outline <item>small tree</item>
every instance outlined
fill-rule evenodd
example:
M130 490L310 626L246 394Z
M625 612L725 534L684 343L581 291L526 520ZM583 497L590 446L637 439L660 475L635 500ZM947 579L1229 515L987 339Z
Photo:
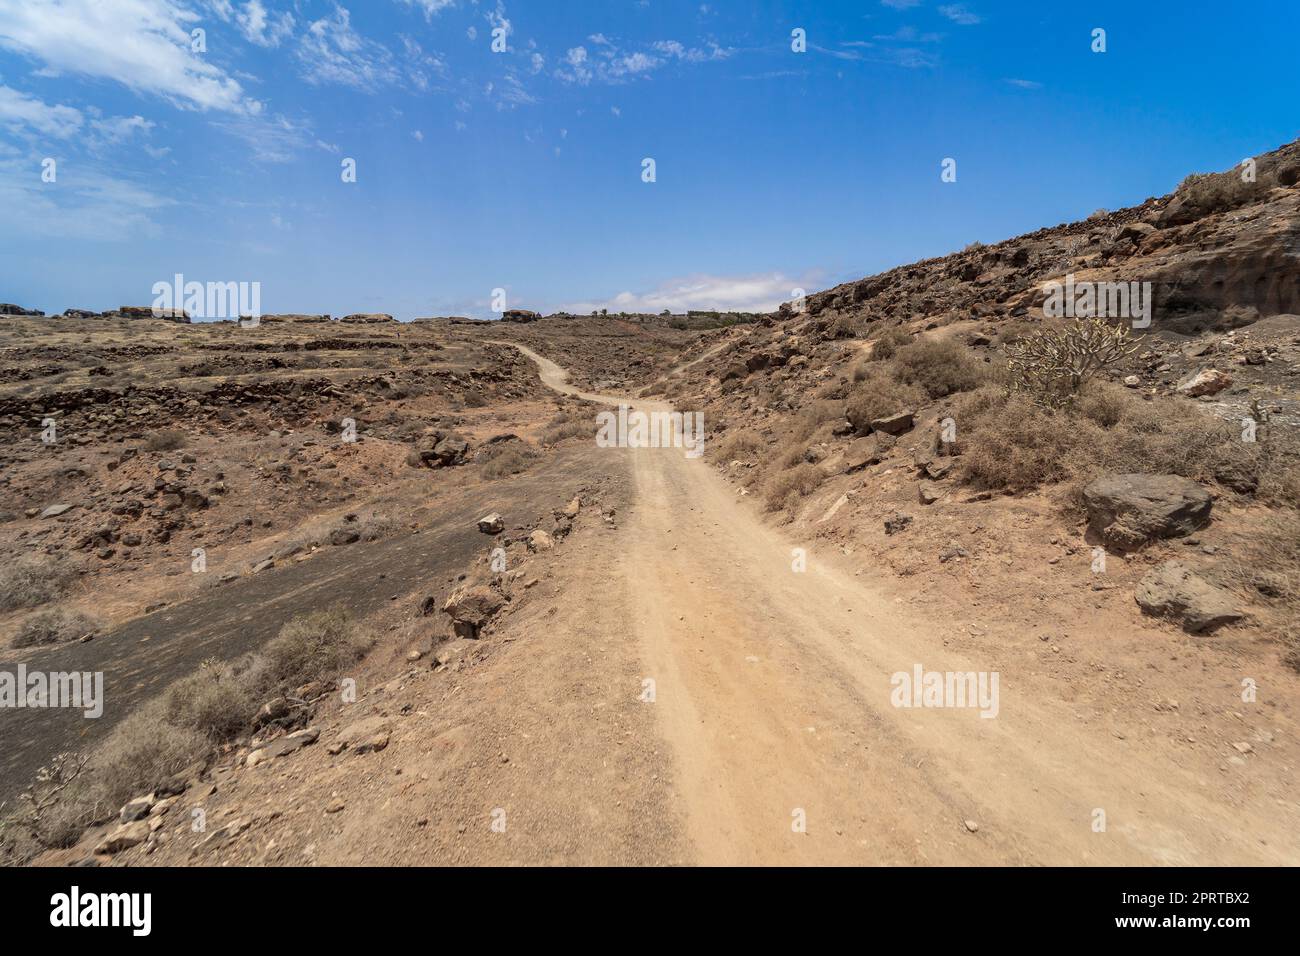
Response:
M1030 394L1035 403L1047 408L1059 408L1068 403L1091 378L1116 366L1141 346L1131 342L1129 327L1122 325L1112 325L1099 318L1078 320L1063 329L1044 329L1006 347L1012 389Z

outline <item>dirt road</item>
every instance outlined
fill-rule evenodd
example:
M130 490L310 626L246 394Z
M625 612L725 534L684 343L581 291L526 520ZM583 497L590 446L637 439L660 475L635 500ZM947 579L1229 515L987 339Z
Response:
M1210 768L1195 764L1171 741L1133 743L1087 726L1011 665L1001 666L996 716L985 718L976 707L898 707L890 700L896 672L998 672L998 662L969 658L941 637L935 623L915 618L808 546L769 527L703 460L687 459L681 449L632 449L636 501L624 535L569 558L595 580L615 569L626 587L609 590L608 600L618 600L653 694L654 725L671 757L676 806L684 811L690 857L703 864L1293 864L1299 861L1294 801L1283 801L1280 779L1262 776L1246 800L1228 804ZM537 363L544 384L562 393L654 411L668 406L637 398L588 394L569 385L563 368L526 347L514 345ZM797 570L798 548L806 549L806 569Z

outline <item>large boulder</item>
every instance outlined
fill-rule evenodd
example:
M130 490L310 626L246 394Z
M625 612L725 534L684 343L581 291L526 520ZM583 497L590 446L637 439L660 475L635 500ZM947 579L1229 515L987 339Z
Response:
M408 461L411 465L435 468L463 464L469 448L468 442L454 435L445 435L437 430L432 435L422 439L408 456Z
M520 309L512 309L503 311L502 318L503 321L522 323L537 321L541 316L535 311Z
M451 594L443 607L443 611L451 617L454 632L457 637L471 639L477 638L480 630L505 605L505 599L501 594L489 587L480 584L461 588Z
M1232 377L1216 369L1211 368L1201 370L1181 383L1177 387L1178 392L1189 397L1196 397L1212 395L1216 394L1232 384Z
M1173 475L1120 474L1100 477L1084 487L1083 495L1089 521L1089 530L1099 536L1108 548L1119 553L1134 551L1155 540L1187 535L1209 523L1212 501L1208 492L1195 482Z
M1241 620L1245 616L1235 608L1230 594L1204 580L1179 561L1167 561L1148 572L1140 581L1135 594L1135 600L1145 613L1178 621L1189 633L1204 633L1223 625Z

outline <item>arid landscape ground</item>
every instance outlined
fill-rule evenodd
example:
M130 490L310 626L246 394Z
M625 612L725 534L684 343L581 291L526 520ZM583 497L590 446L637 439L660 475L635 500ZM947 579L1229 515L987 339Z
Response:
M1256 183L1228 173L1190 178L1172 195L840 285L761 316L509 315L502 321L265 315L258 324L181 322L119 314L43 316L0 305L0 671L103 672L103 716L39 707L0 709L0 837L7 862L46 865L902 864L1249 865L1300 864L1300 143L1260 157ZM1046 283L1151 283L1150 323L1109 322L1117 350L1073 381L1043 380L1053 342L1088 352L1086 321L1043 313ZM597 442L599 412L702 413L705 454ZM897 693L897 674L995 674L993 706L933 706Z

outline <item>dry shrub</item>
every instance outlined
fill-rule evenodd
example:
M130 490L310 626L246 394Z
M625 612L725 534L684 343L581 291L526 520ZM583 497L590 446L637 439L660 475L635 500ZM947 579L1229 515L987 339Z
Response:
M308 613L295 618L284 625L276 637L266 644L258 656L259 662L254 669L257 680L265 690L292 689L312 681L329 679L357 661L365 651L356 636L350 616L342 607Z
M52 608L35 613L24 621L12 641L12 647L20 648L70 642L95 631L99 625L94 619L78 611L61 608Z
M314 680L331 680L359 659L364 650L347 612L341 607L293 618L262 651L233 666L207 660L195 673L174 683L163 694L143 705L117 725L89 759L82 772L35 816L11 814L0 822L0 852L22 862L45 848L72 845L86 827L110 819L127 800L156 789L194 764L210 759L217 747L249 729L260 700ZM37 787L49 792L49 784L38 781Z
M888 360L896 354L899 349L912 343L913 338L907 331L896 326L886 331L873 341L869 357L870 361Z
M196 672L178 681L169 687L163 698L167 721L176 726L197 731L214 743L231 739L247 728L255 715L259 704L246 673L216 661L205 661Z
M75 571L64 562L42 557L26 557L4 564L0 569L0 612L41 605L65 593L75 578Z
M873 369L867 377L855 384L847 400L846 412L848 419L858 434L867 434L870 421L898 413L905 410L915 410L926 401L926 392L918 386L901 382L891 374L892 369L883 363Z
M954 341L923 338L898 349L893 357L894 374L901 382L921 387L929 398L935 399L976 388L985 380L984 367L971 354L968 348Z
M550 446L572 437L586 436L594 437L596 430L594 420L566 411L561 411L552 420L542 434L541 439L543 445Z
M1295 507L1300 501L1294 480L1300 453L1293 442L1283 446L1281 439L1253 442L1242 442L1239 425L1214 418L1199 407L1171 399L1146 400L1112 383L1093 382L1070 405L1057 409L1044 408L1022 392L1009 393L989 385L964 398L956 407L962 476L967 483L982 489L1022 492L1058 482L1070 482L1071 497L1077 505L1083 484L1106 473L1173 474L1257 496L1261 500Z
M540 457L540 453L530 444L512 442L499 445L480 460L480 475L489 480L495 480L521 473L526 470Z
M724 462L757 458L767 447L765 442L754 432L742 429L729 433L718 442L712 446L713 456L717 459Z
M1090 422L1072 422L1064 414L1040 408L1025 396L987 386L963 397L956 407L954 416L958 429L958 446L961 452L960 476L964 482L978 489L1022 493L1071 477L1068 461L1077 443L1084 439L1084 432L1097 427Z
M780 511L790 506L797 498L806 496L818 488L824 482L826 475L820 467L806 463L801 463L780 472L769 481L766 490L766 506L768 511Z
M188 442L188 437L185 432L177 429L163 429L155 432L145 439L141 446L141 450L154 452L175 450L185 446Z
M1175 199L1183 199L1187 214L1194 213L1200 216L1231 210L1250 203L1262 201L1277 183L1274 171L1266 166L1257 169L1256 181L1252 183L1243 181L1240 169L1208 174L1192 174L1186 177L1175 192Z

